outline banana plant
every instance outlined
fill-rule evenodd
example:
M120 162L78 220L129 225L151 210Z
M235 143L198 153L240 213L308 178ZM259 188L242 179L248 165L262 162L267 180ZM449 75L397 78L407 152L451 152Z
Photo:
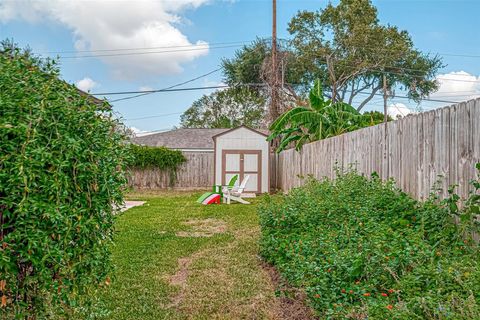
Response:
M310 142L341 134L361 127L361 122L362 116L357 110L347 103L341 102L334 103L329 99L325 99L321 86L320 81L316 80L309 94L309 100L307 106L298 105L284 113L275 120L270 127L271 133L268 139L270 141L280 137L280 142L276 151L280 152L290 146L295 146L296 150L300 150L304 144Z

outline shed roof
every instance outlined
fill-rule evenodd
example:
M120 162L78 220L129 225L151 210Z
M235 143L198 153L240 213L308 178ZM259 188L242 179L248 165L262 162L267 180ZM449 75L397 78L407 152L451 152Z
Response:
M184 129L179 129L133 138L133 143L149 146L154 146L158 147L162 146L174 149L214 149L213 135L214 136L230 130L230 128L211 129L195 128L182 128Z
M241 126L233 128L228 129L213 136L213 139L215 139L218 137L223 135L241 128L244 128L253 132L259 134L263 136L268 137L268 130L260 129L254 129L244 125L241 125Z

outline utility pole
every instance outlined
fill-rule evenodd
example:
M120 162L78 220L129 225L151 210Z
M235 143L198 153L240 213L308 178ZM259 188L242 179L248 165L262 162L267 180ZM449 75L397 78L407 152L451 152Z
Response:
M276 0L272 0L272 53L271 76L269 80L271 81L271 94L270 117L270 121L269 126L277 119L279 115L278 104L278 83L277 50L276 10ZM276 189L278 180L278 154L275 153L275 169L273 175L273 188ZM277 138L271 142L271 146L274 151L279 145L279 139Z
M388 128L388 109L387 105L388 95L388 88L386 75L384 72L383 77L383 89L384 111L384 156L385 172L383 175L384 178L387 179L389 178L389 157Z
M272 71L271 95L270 118L271 124L277 118L279 114L278 105L278 77L277 54L277 45L276 10L276 0L272 0L272 60L272 68L271 73Z

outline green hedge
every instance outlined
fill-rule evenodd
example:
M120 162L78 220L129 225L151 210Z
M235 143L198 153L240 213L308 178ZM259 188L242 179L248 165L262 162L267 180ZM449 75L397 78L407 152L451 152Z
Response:
M424 203L419 202L394 187L393 182L384 183L375 177L370 180L353 172L340 174L336 180L310 181L306 186L293 190L289 195L267 198L259 209L262 229L261 252L264 258L275 266L290 283L305 290L310 304L322 319L480 319L480 260L479 247L471 238L472 231L479 231L478 224L472 217L479 213L480 183L474 182L477 192L464 205L462 210L458 210L457 197L453 195L446 201L439 204L437 199L433 198Z
M132 159L130 166L136 168L158 168L162 170L171 170L176 171L182 163L186 162L186 158L184 156L181 151L169 149L165 147L157 147L141 146L133 144L130 147Z
M91 301L97 290L109 282L111 268L109 248L114 231L114 208L123 202L123 191L126 181L125 173L126 138L107 104L97 104L81 94L74 86L58 79L59 71L54 62L36 59L7 42L0 45L0 271L0 319L47 319L60 312L62 318L95 316L95 301Z
M165 171L169 173L170 177L169 183L172 188L175 183L177 170L181 164L187 161L181 151L169 149L165 147L158 147L142 146L131 144L130 149L131 158L130 167L140 169L157 168Z

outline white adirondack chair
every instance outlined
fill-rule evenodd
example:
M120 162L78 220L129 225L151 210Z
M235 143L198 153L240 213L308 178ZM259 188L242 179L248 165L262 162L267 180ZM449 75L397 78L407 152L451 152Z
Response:
M224 197L224 201L228 204L230 204L232 200L244 204L250 204L250 203L242 198L242 195L250 176L246 174L243 180L239 186L235 186L231 188L224 187L223 191Z

